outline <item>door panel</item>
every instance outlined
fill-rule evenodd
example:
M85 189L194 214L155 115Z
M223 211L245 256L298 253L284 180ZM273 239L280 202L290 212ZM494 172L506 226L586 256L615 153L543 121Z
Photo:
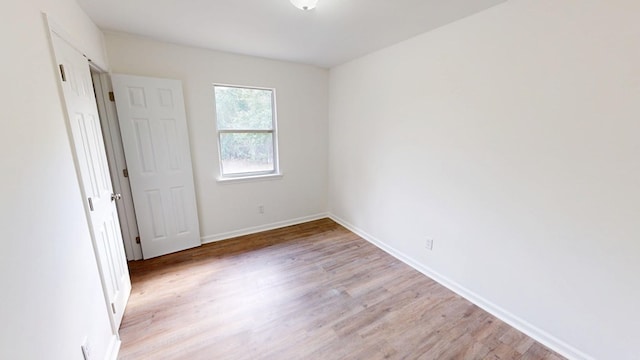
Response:
M92 82L90 70L87 59L54 33L52 39L56 57L61 70L62 86L77 169L79 174L81 190L84 197L94 249L98 263L109 314L116 330L119 326L131 291L131 286L115 203L113 199L113 190L110 178L105 149Z
M201 245L190 151L181 82L177 80L173 80L114 74L112 80L123 144L129 174L140 235L143 255L145 259L194 247Z

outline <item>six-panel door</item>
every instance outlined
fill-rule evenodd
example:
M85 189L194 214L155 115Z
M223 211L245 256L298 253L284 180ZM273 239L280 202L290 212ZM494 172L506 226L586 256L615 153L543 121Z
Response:
M185 111L181 84L179 80L162 79L118 74L113 74L112 78L117 110L140 235L143 255L145 259L198 246L201 244Z

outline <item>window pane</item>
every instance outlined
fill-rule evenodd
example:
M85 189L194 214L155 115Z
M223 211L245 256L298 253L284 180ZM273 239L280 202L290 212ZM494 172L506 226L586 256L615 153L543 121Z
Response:
M273 158L273 133L220 133L221 158L223 174L235 174L249 172L266 172L275 170Z
M235 129L250 130L273 130L272 90L241 88L219 86L215 86L216 113L217 117L218 128L222 130L231 130Z

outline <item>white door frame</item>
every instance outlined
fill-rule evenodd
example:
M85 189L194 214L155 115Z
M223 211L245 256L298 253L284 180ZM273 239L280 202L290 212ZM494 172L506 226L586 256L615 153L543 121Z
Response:
M128 260L142 260L142 250L139 241L139 234L129 179L124 175L127 168L117 115L115 104L111 99L109 94L113 91L109 75L106 71L92 74L96 96L101 125L105 140L106 150L114 191L121 194L122 198L117 204L118 211L125 250Z

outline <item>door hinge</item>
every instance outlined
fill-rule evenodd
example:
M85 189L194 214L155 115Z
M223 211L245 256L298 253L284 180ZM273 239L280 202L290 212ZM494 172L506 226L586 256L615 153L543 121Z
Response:
M116 315L116 308L114 303L111 303L111 307L114 315L115 313Z
M112 92L109 92L109 99L111 102L115 102L115 99L114 92L110 91Z
M66 82L66 75L65 71L64 66L63 64L59 64L59 69L61 74L61 78L63 82Z
M141 243L140 236L138 236L135 238L136 244L140 244Z
M88 200L90 211L94 211L94 208L92 198L88 198Z
M128 169L123 169L123 176L126 178L130 177L129 176Z

